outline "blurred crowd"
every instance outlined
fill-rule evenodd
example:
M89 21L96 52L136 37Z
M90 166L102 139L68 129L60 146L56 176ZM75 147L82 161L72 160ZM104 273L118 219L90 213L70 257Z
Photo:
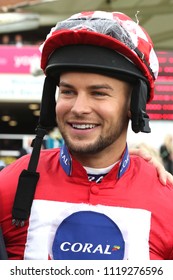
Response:
M164 139L164 141L160 148L159 152L166 170L170 172L172 175L173 173L173 135L169 134L167 134Z
M12 35L6 34L5 34L1 35L1 37L0 44L3 45L15 45L16 47L20 47L26 45L40 45L41 43L42 42L33 39L33 41L32 42L28 40L25 40L22 35L23 34L16 34Z

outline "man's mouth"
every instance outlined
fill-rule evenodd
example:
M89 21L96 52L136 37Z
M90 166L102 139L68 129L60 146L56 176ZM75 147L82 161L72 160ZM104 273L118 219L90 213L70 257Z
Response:
M94 124L71 124L71 126L75 129L84 130L88 129L92 129L96 127L98 125Z

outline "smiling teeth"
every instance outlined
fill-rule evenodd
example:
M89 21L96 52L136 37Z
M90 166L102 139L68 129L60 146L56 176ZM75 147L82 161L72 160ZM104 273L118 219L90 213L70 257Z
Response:
M89 124L72 124L72 127L78 129L91 129L95 127L97 125Z

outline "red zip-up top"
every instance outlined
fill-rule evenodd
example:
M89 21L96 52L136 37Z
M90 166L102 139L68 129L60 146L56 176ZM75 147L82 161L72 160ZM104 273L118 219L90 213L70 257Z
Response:
M155 167L137 156L129 156L127 149L122 158L99 183L89 181L85 169L68 152L65 146L61 149L42 150L38 166L40 177L33 202L29 219L23 227L16 228L12 223L12 208L19 177L22 170L28 167L29 155L23 157L7 167L0 172L0 224L2 228L9 259L41 260L45 259L68 260L92 259L119 260L123 259L128 260L167 259L173 260L173 190L171 186L163 186L159 181Z

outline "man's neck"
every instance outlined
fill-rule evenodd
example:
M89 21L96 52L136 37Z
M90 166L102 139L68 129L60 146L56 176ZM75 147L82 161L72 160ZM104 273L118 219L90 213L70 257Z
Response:
M113 150L112 147L108 147L102 151L98 152L100 153L93 154L95 153L88 154L84 154L72 153L72 154L76 159L78 161L82 164L81 165L90 167L91 168L105 168L112 165L121 159L121 158L126 146L126 142L125 144L121 145L120 144L118 148L115 147Z

